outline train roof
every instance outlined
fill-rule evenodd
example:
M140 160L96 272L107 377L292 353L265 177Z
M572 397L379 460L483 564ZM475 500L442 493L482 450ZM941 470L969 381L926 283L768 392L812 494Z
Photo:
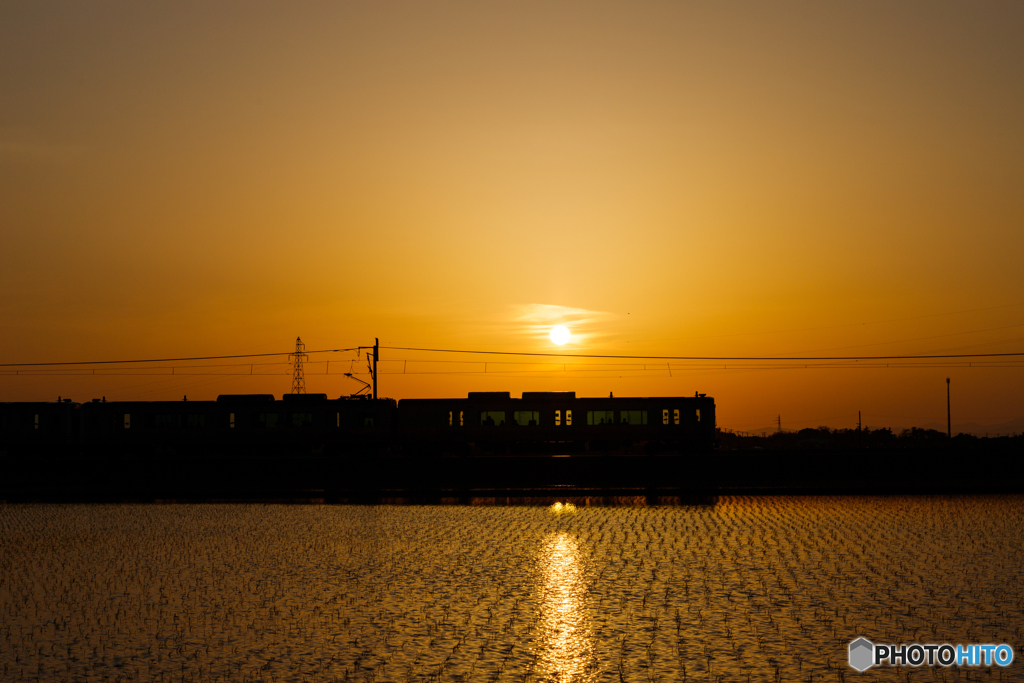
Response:
M237 402L260 403L273 402L275 399L273 394L233 394L229 395L219 395L216 402Z
M693 396L673 396L669 397L659 396L646 397L642 396L609 396L577 397L575 391L559 391L557 392L522 392L521 398L513 398L510 392L469 392L466 398L413 398L401 399L401 402L432 401L459 401L478 402L501 401L562 401L566 400L595 401L602 401L637 400L641 401L658 400L698 400L713 401L714 399L704 394L697 393Z

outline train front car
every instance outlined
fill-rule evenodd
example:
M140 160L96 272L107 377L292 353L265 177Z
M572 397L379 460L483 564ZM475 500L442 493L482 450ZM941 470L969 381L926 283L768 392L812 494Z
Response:
M548 454L592 452L630 454L655 454L661 452L693 453L707 451L713 447L715 431L715 407L713 398L707 396L647 398L576 398L575 392L524 392L520 399L512 398L509 392L471 392L466 399L405 399L399 402L399 425L405 453L462 455L473 454Z

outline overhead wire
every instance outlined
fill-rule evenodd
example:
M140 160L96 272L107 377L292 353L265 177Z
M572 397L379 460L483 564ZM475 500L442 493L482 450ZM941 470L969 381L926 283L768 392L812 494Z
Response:
M49 362L19 363L0 363L0 367L16 367L86 365L151 363L164 362L174 362L264 357L277 356L287 356L294 355L294 351L289 352L282 352L251 354L244 354L174 358L146 359L109 360L97 361L71 361ZM315 353L335 353L353 351L368 347L352 347L352 348L304 351L308 354Z
M812 351L813 353L870 347L929 340L989 332L1024 327L1024 323L1019 324L990 328L979 330L975 330L914 338L854 345L841 347L834 347ZM975 344L965 345L965 347L976 346L982 344ZM992 343L1002 343L1000 342L989 342Z
M974 353L949 353L843 356L667 356L629 354L592 354L382 346L384 350L422 353L501 357L494 360L427 358L382 358L380 375L471 375L534 376L568 374L578 378L618 375L640 377L656 374L758 371L802 369L806 370L930 368L1024 368L1024 352ZM0 376L47 376L51 377L92 376L149 376L166 378L161 384L181 378L209 377L204 382L242 376L285 376L290 362L286 360L240 363L166 364L199 361L237 360L293 356L294 351L171 358L88 361L72 361L0 364ZM357 347L310 350L307 354L359 352L372 347ZM615 361L642 361L631 363L567 363L564 359L585 359ZM461 369L425 369L416 365L453 365L484 366ZM330 360L310 360L306 366L325 365L324 372L315 374L330 375ZM401 370L389 371L387 366L401 362ZM349 373L354 376L370 375L366 370ZM513 357L546 359L517 361ZM112 367L120 364L146 367Z
M816 361L934 359L976 358L989 357L1024 357L1024 352L946 354L837 356L676 356L654 355L598 354L569 354L545 352L523 352L443 349L381 346L380 349L438 353L496 355L573 358L594 358L648 360L734 361Z
M992 368L1024 368L1024 358L1009 357L1005 354L977 354L951 357L920 356L887 360L883 358L831 360L778 359L774 360L690 360L671 362L607 362L603 363L499 360L460 360L405 358L381 359L381 375L449 375L477 374L506 375L571 374L579 378L581 372L603 373L640 372L644 373L759 370L798 369L940 368L957 367ZM280 376L289 374L289 362L281 362L192 365L162 365L142 367L102 367L98 368L57 366L47 367L33 366L0 369L0 376L44 376L55 377L112 376L201 377ZM307 374L330 375L330 361L307 361ZM614 360L652 360L648 357L632 358L597 356ZM425 369L416 366L439 366L449 368L456 366L469 366L461 369ZM350 367L350 375L369 375L368 371L353 371ZM323 372L310 371L317 365L323 366ZM387 370L399 364L402 370ZM583 354L564 356L578 358Z
M915 316L843 324L801 328L766 330L760 330L752 332L691 336L685 339L707 339L776 334L787 334L797 332L830 330L837 329L904 322L950 316L1012 308L1024 307L1024 301L1011 304L955 311L951 311Z
M713 356L679 355L605 354L593 354L486 350L390 346L379 346L385 350L454 354L531 357L637 360L722 361L838 361L879 360L909 360L1024 357L1024 351L987 353L949 353L825 356ZM106 365L184 362L188 361L221 360L282 356L294 356L294 351L284 352L167 358L81 361L58 361L19 363L0 363L1 368ZM360 346L347 348L308 350L306 354L358 352L371 347ZM427 362L427 359L407 359L418 362ZM286 362L265 364L286 364Z

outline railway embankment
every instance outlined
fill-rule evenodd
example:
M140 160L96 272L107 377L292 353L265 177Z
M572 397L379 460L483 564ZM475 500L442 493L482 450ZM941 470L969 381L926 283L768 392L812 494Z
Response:
M1024 493L1024 449L1019 438L983 447L761 450L732 450L698 454L619 455L615 454L427 456L350 455L344 456L248 454L156 455L9 457L0 458L0 500L11 502L314 501L349 503L397 500L433 502L471 502L482 499L576 496L616 497L641 496L651 500L723 495L795 494L943 494Z

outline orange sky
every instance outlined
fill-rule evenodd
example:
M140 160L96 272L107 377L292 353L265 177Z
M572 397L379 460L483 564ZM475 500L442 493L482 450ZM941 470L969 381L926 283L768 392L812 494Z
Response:
M288 351L299 334L312 350L367 344L526 351L555 349L538 331L566 321L576 335L565 352L685 355L828 355L1024 351L1024 6L1018 2L740 3L157 3L6 2L0 13L0 362L20 362ZM857 409L872 426L943 423L946 375L954 378L954 420L997 423L1024 416L1024 368L735 369L705 367L673 370L507 367L504 375L460 365L468 374L381 375L382 394L395 397L463 395L472 390L574 389L584 395L714 395L723 427L766 428L781 414L784 426L855 426ZM287 367L273 367L277 375L260 377L0 377L0 400L89 399L211 398L224 391L288 392ZM313 365L307 386L334 395L355 390L355 383ZM385 358L428 358L390 350Z

